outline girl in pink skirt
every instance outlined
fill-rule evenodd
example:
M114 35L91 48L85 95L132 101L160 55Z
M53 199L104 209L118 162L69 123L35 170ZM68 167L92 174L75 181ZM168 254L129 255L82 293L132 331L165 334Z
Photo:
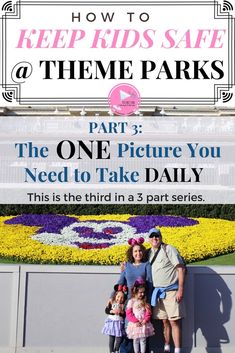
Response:
M128 322L127 330L126 331L128 338L133 339L133 345L135 353L146 353L146 338L150 336L154 335L154 329L152 323L150 322L151 316L151 306L147 303L146 292L146 287L143 279L137 279L132 289L132 298L128 302L126 310L126 315Z

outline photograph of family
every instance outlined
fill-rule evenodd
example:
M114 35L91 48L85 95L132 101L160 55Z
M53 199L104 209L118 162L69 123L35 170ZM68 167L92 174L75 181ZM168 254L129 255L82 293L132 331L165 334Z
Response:
M9 323L4 332L15 327L18 337L18 345L26 346L29 352L37 347L38 351L49 352L52 346L55 352L67 351L73 353L77 350L84 352L96 352L119 353L192 353L197 351L223 353L233 345L233 325L234 309L232 303L234 265L235 213L234 205L219 205L212 205L20 205L1 205L0 229L1 253L0 279L8 294L7 298L2 294L2 321ZM1 333L2 344L6 344L6 334Z

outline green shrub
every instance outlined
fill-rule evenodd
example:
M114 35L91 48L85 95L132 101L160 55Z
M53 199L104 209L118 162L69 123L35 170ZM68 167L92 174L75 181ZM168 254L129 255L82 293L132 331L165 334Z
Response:
M67 205L61 204L51 205L47 204L39 205L18 205L14 204L10 205L0 205L0 216L9 215L16 215L24 213L40 213L67 214L77 214L75 215L84 214L110 214L117 213L122 214L126 213L140 215L160 214L169 215L178 215L192 217L197 217L218 218L231 220L235 220L235 205L231 204L223 205L218 204L214 205L194 205L192 204L188 205L180 204L176 205L166 204L149 205L145 204L126 204L122 205L110 204L95 205L89 204L83 204L75 205L77 204Z

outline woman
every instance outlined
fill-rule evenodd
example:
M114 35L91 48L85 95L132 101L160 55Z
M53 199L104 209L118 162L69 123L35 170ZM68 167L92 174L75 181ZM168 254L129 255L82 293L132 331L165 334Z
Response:
M132 297L131 296L131 290L137 278L142 278L145 282L147 287L148 293L148 299L152 298L151 297L152 289L152 282L151 267L150 263L145 261L146 257L146 250L143 245L144 241L143 237L135 239L129 239L128 243L130 246L127 251L126 255L127 261L124 265L119 279L118 284L127 285L128 289L128 298Z
M141 279L145 281L147 289L147 298L150 303L151 294L153 289L152 282L151 267L150 263L145 261L146 257L146 250L143 245L144 241L143 237L135 239L129 239L128 243L130 246L127 251L126 255L127 261L124 265L119 279L118 284L126 285L128 288L128 300L131 296L131 290L135 283L137 279ZM122 344L120 349L120 353L132 353L133 349L132 340L125 338Z

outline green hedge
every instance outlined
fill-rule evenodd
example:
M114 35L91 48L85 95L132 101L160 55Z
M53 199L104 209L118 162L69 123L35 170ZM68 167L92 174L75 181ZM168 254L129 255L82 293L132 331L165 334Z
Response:
M93 205L89 204L71 205L61 205L63 204L53 205L46 204L40 205L16 205L0 205L0 215L16 215L24 213L40 213L63 214L74 214L78 215L83 214L89 214L126 213L144 215L158 214L171 215L176 215L196 217L221 218L231 220L235 220L235 205L228 204L224 205L216 204L218 205L168 205L164 204L158 205L146 205L136 204L132 205L128 204L120 205Z

